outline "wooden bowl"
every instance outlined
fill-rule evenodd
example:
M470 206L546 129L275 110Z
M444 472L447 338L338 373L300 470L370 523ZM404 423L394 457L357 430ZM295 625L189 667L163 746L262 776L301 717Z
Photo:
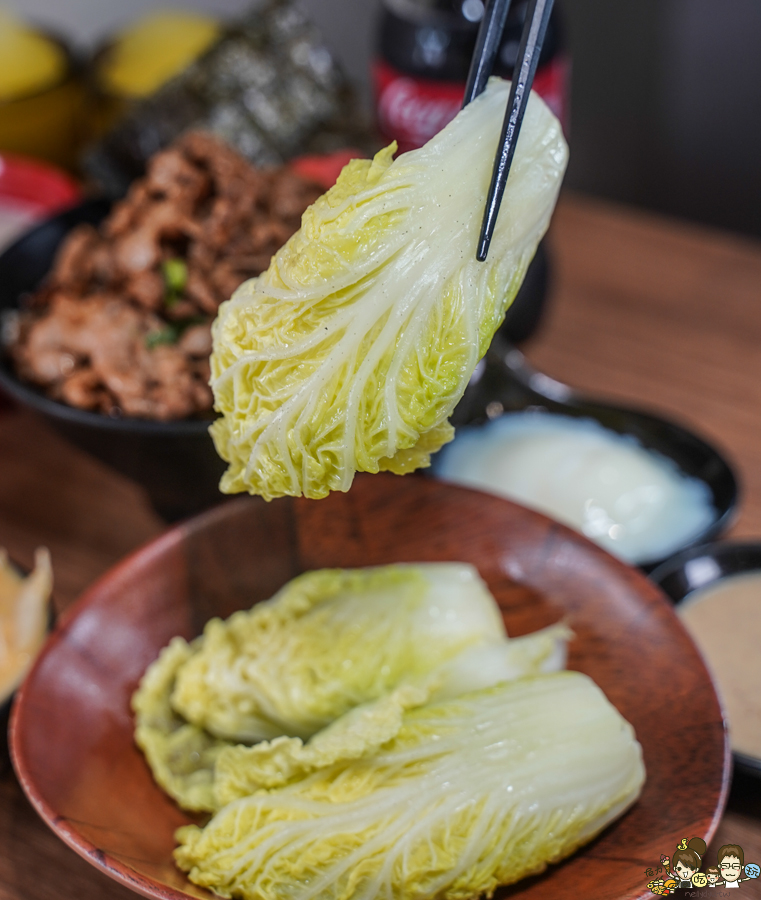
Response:
M175 828L191 820L155 784L134 742L129 700L144 670L173 635L194 637L212 615L224 616L268 597L298 572L323 567L352 567L404 561L458 560L475 564L498 600L510 634L519 635L566 618L575 633L568 666L590 674L634 727L643 748L648 777L641 799L623 818L567 861L499 893L504 896L549 900L585 897L610 900L648 896L646 870L683 837L710 840L723 808L727 789L729 757L721 710L705 667L666 599L646 578L566 528L504 500L425 479L379 475L359 477L350 491L320 501L240 499L174 528L114 568L87 592L52 636L18 697L11 725L12 756L20 782L37 811L62 839L100 870L143 895L156 898L211 897L188 882L172 862Z

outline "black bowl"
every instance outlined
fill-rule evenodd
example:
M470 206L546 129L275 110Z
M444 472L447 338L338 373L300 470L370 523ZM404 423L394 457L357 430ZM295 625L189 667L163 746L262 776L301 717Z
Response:
M217 455L208 432L209 420L188 420L161 422L131 418L115 418L65 405L49 398L41 390L19 379L7 354L0 357L0 387L21 405L32 409L75 444L144 486L155 510L168 522L193 514L222 500L217 483L226 466ZM90 200L41 224L23 236L0 256L0 312L17 308L24 295L36 289L50 269L59 245L69 231L80 223L100 224L111 206L104 200Z
M657 584L675 604L679 604L693 592L706 587L726 577L757 571L761 571L761 543L731 542L718 542L693 546L670 557L649 574L649 578ZM746 774L761 778L761 759L733 751L735 766Z
M536 409L578 418L596 419L605 427L619 434L633 436L647 449L655 451L675 462L681 471L706 483L711 492L715 515L710 525L698 534L685 547L691 547L714 539L728 528L737 510L739 488L735 474L724 456L705 440L683 426L643 410L599 402L583 396L571 388L532 369L519 351L500 343L497 338L485 358L480 362L452 418L455 427L481 425L503 413ZM664 561L664 557L642 561L638 566L646 572L650 572ZM435 458L432 472L436 472Z
M217 455L208 432L209 420L190 420L159 422L126 417L117 419L72 407L49 398L40 389L19 379L6 352L0 359L0 387L20 404L36 411L69 440L143 486L157 512L167 521L173 521L196 513L224 499L217 487L226 465ZM18 308L23 296L35 290L49 271L60 243L70 230L82 223L97 225L108 215L110 201L90 200L41 224L23 236L0 256L0 312ZM548 264L545 248L541 243L522 286L500 331L514 342L524 340L536 329L543 311L547 292Z

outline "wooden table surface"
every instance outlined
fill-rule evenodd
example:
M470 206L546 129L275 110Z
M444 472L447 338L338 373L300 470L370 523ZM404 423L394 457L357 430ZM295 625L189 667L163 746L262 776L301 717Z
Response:
M742 479L743 499L733 537L761 537L761 244L568 195L560 202L551 231L554 281L549 309L540 333L523 348L532 363L547 374L597 396L649 406L702 432L733 460ZM0 541L21 564L31 565L35 547L46 544L51 550L56 578L55 599L60 610L67 606L97 577L128 552L160 533L164 527L136 486L74 448L26 412L6 411L0 418ZM47 830L26 801L11 772L0 777L0 900L92 900L106 896L120 900L136 896L92 869ZM730 842L743 845L746 860L761 863L761 790L757 782L736 777L727 811L712 846ZM745 896L761 896L761 885L751 881L741 885Z

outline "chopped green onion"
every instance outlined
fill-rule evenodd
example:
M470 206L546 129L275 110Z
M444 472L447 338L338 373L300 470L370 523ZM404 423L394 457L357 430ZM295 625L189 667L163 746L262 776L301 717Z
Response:
M208 317L202 316L192 316L169 323L164 327L150 332L146 335L145 340L146 346L150 349L160 345L168 345L175 344L189 327L200 324L204 324L208 321Z
M164 303L168 307L174 306L178 301L185 288L187 282L188 274L187 266L184 260L177 258L172 258L165 260L162 264L162 271L165 287Z
M178 341L182 330L179 326L179 323L172 323L161 329L149 332L145 338L145 342L148 349L152 349L159 345L174 344Z

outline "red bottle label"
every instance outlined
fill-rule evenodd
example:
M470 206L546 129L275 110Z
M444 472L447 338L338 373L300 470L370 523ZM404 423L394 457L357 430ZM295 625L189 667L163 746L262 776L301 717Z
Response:
M449 123L461 108L465 84L458 81L439 81L406 75L382 60L376 60L373 67L377 115L379 129L387 140L397 140L400 153L420 147ZM561 55L537 71L533 87L566 127L566 96L569 67L567 59Z
M559 55L547 64L538 69L534 79L533 88L543 99L559 120L566 134L568 130L568 92L570 77L570 58L564 55Z
M374 75L378 124L383 136L389 140L398 140L400 153L421 146L442 129L455 117L461 106L464 93L464 85L459 81L440 81L413 77L403 74L381 59L374 63Z

